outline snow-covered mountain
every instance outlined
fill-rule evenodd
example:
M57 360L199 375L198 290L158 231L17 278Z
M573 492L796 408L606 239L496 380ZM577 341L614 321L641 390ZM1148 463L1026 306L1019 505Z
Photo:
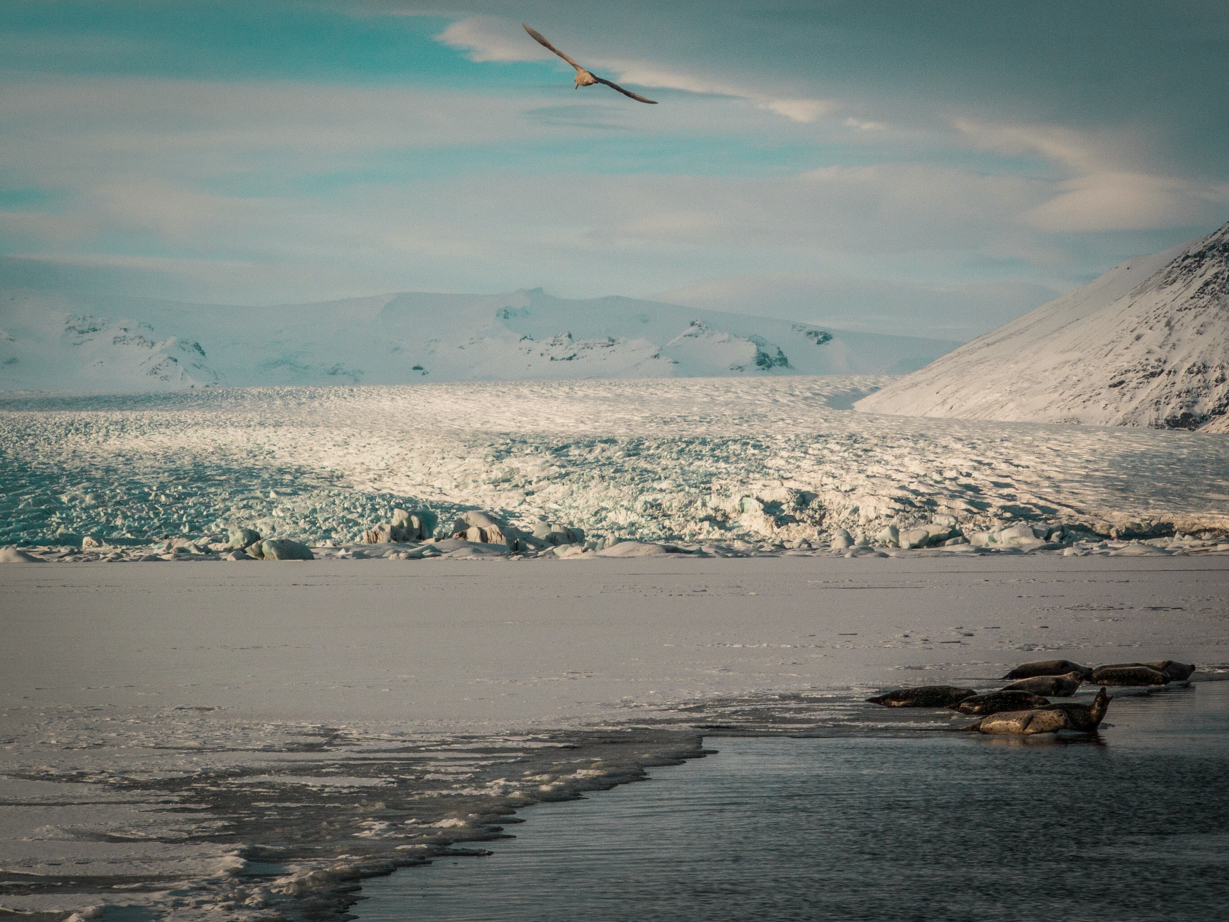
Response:
M573 379L804 374L902 374L919 368L958 345L950 341L835 331L784 321L617 297L568 301L535 290L496 295L399 294L314 304L267 307L204 306L155 301L90 299L28 291L0 292L0 390L43 390L99 393L185 389L189 387Z
M904 415L1229 431L1229 223L1215 233L1158 254L1128 260L1096 280L960 348L857 403L858 410Z

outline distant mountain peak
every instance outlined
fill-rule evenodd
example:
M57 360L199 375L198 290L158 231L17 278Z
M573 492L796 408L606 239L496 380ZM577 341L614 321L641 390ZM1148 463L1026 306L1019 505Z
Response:
M781 320L616 297L569 301L538 290L486 295L407 293L321 303L254 308L192 305L122 299L87 299L31 292L0 292L0 390L99 392L162 390L209 386L396 384L482 380L545 380L805 374L882 374L918 368L957 344L938 340L823 331Z

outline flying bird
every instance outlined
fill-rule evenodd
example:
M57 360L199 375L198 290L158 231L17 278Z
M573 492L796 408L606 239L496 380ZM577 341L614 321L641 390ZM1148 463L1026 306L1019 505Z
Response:
M569 56L556 48L542 35L534 29L523 23L522 25L530 36L543 46L566 61L574 67L577 72L574 78L575 88L597 84L601 84L609 87L628 97L646 104L657 104L656 101L647 98L630 91L610 81L595 75L582 67Z

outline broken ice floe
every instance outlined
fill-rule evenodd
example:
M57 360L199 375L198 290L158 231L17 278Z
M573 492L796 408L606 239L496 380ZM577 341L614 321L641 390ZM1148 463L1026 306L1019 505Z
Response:
M314 556L434 556L414 549L435 538L499 545L523 556L578 556L627 540L710 553L863 553L1118 552L1133 540L1148 553L1210 551L1229 541L1229 475L1221 435L878 417L832 409L828 400L859 388L860 378L764 380L607 381L352 388L294 388L101 398L11 398L0 401L0 542L46 559L204 559L253 557L249 541L222 551L233 528L248 528L266 540L293 540L312 548ZM207 554L174 552L164 542L182 537ZM500 537L481 524L452 525L480 512L490 517Z

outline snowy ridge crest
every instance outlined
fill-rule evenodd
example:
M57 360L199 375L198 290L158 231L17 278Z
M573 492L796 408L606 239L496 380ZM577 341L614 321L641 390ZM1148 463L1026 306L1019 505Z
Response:
M1127 261L1100 278L964 346L858 403L859 410L900 415L1229 431L1229 228L1228 224L1211 235L1153 256Z

